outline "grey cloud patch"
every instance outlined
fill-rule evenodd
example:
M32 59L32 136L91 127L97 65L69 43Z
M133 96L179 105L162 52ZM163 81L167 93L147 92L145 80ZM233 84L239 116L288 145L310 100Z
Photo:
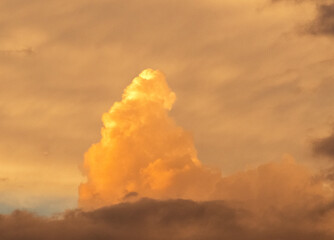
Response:
M315 154L325 156L334 158L334 131L332 134L325 138L319 139L314 141L313 146L313 150Z
M83 212L79 210L68 211L62 216L51 218L43 218L28 212L16 211L9 215L0 215L0 239L5 240L18 240L43 239L47 240L62 239L80 240L97 239L120 239L125 240L130 239L147 240L156 239L190 240L205 239L211 240L226 239L234 240L239 239L249 240L262 239L271 239L275 240L282 239L288 240L297 239L309 240L319 239L326 240L334 239L334 236L323 230L317 230L312 224L320 220L333 209L332 205L318 206L304 214L303 218L293 216L286 219L285 213L272 211L276 218L276 222L266 223L253 216L249 212L222 201L198 202L187 200L175 200L159 201L148 199L143 199L134 203L125 203L103 208L89 212ZM309 228L299 227L307 221L311 224ZM261 227L256 226L261 223Z
M318 7L318 14L311 27L311 32L315 34L319 34L334 35L334 2L333 2L329 4L320 4Z
M136 198L140 195L136 192L130 192L126 194L123 198L123 200L127 200Z
M307 28L308 32L312 34L318 35L322 34L323 35L334 35L334 1L332 0L327 1L307 0L290 0L290 2L300 3L307 2L313 2L316 4L317 12L315 19L313 20ZM289 2L288 0L271 0L273 3L280 2L284 1Z

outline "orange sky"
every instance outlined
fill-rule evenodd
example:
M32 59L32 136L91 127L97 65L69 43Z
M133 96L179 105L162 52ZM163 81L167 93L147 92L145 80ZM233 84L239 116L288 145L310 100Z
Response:
M101 115L108 111L115 101L120 101L123 91L142 70L148 68L161 70L166 76L168 84L178 97L169 115L180 126L192 134L199 161L207 166L221 170L223 176L258 167L262 164L278 161L288 153L298 162L306 165L313 170L332 168L334 138L330 137L333 129L334 71L333 25L330 13L334 12L330 0L317 4L313 1L272 1L267 0L185 1L122 1L100 0L95 1L79 0L68 1L62 0L1 0L0 5L0 83L0 213L7 213L16 208L26 208L42 214L48 214L77 206L79 184L86 181L81 172L84 154L92 144L100 141Z

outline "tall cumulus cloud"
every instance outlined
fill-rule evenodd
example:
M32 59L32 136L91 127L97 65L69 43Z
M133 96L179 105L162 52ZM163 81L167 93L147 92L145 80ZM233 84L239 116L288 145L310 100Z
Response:
M0 240L59 239L88 239L177 239L231 239L260 239L289 240L334 239L334 232L332 226L334 222L334 206L333 179L328 175L318 173L298 163L291 156L286 156L280 161L268 163L246 171L241 171L225 177L221 176L218 170L208 168L200 162L190 134L177 125L168 114L176 98L160 71L146 69L126 88L121 101L115 103L102 118L104 124L101 141L91 146L86 154L83 170L88 180L79 186L79 209L71 210L55 216L46 218L23 211L16 211L8 215L0 215Z

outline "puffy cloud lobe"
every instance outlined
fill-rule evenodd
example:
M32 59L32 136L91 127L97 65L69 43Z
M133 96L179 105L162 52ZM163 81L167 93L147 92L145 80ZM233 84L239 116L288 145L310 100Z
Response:
M162 73L148 69L142 72L125 90L121 102L116 102L111 108L109 112L104 114L102 119L104 124L101 141L91 147L85 156L84 168L87 176L87 182L80 185L79 192L79 206L85 209L92 209L125 201L132 201L145 197L157 199L173 199L177 198L190 199L197 201L216 200L223 200L240 203L244 207L256 213L260 211L271 219L271 214L268 210L275 206L276 209L297 208L302 212L306 208L320 204L328 204L334 199L331 178L315 178L314 172L307 168L295 162L292 157L286 156L282 161L265 164L255 169L237 173L223 178L218 171L203 166L197 158L195 147L189 134L175 124L168 115L176 96L169 88Z
M306 167L295 162L290 156L286 156L281 161L268 163L251 170L241 172L222 178L217 185L215 199L222 199L232 201L242 202L242 204L246 204L249 208L255 208L256 210L270 208L274 206L279 209L283 209L290 206L294 208L303 208L306 206L331 202L333 198L332 188L326 189L323 185L331 186L331 182L324 178L316 179L317 174Z
M44 199L52 198L58 210L76 206L77 196L76 186L83 180L76 166L82 162L82 153L99 138L100 116L120 94L126 83L136 73L146 66L158 67L166 72L181 104L174 106L172 113L180 124L193 132L200 158L207 163L221 166L226 174L239 170L250 163L257 165L271 159L276 159L281 155L281 151L293 153L296 158L305 162L313 160L304 147L305 134L312 126L323 127L323 119L330 117L333 85L330 80L333 74L331 44L322 38L304 37L297 34L289 34L296 24L309 18L313 11L309 8L271 7L259 10L267 0L243 1L173 1L167 0L125 1L43 0L20 1L2 0L1 9L2 35L0 56L1 60L2 104L0 111L1 144L1 174L10 177L17 186L23 186L24 193L15 187L0 194L6 196L6 204L33 209L37 206L51 206ZM60 193L56 200L53 196L54 192ZM31 200L36 191L41 194ZM63 200L71 198L71 204ZM53 179L61 179L63 183Z
M334 221L334 213L333 178L329 175L316 173L287 156L283 160L262 165L257 168L222 177L217 171L204 167L197 158L195 147L189 134L175 124L168 115L176 96L169 88L162 73L147 68L125 90L121 102L116 102L102 118L104 124L101 141L91 147L85 156L84 170L88 180L79 187L79 205L84 210L73 210L52 218L42 218L26 212L17 211L10 215L0 216L0 239L8 240L51 239L171 239L251 239L284 239L288 240L304 239L334 239L334 232L332 228Z
M116 102L102 118L104 124L101 141L90 148L85 156L84 169L89 181L80 185L79 206L89 209L107 205L128 199L129 193L137 193L139 197L146 197L163 199L170 198L185 198L199 200L208 200L210 195L215 190L215 185L220 179L220 173L204 168L197 158L196 150L191 136L174 122L168 115L168 111L172 108L176 96L169 88L162 73L148 69L142 72L125 90L121 102ZM133 195L130 199L138 197Z

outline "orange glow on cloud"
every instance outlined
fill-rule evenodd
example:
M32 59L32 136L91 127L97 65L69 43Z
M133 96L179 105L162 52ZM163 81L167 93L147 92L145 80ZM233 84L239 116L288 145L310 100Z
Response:
M102 129L102 138L100 142L91 146L85 156L84 168L89 181L80 185L79 192L79 206L88 208L97 207L122 201L128 195L135 192L139 197L164 198L189 198L199 200L208 199L206 192L214 192L214 187L220 178L219 173L203 167L198 159L192 138L187 132L180 127L167 115L175 100L175 95L168 86L162 73L158 71L147 69L142 72L125 90L121 101L115 103L107 113L103 114L102 118L104 125Z
M203 166L197 157L196 150L191 136L168 116L168 112L172 107L175 100L175 95L168 86L162 73L158 71L147 69L142 72L125 90L121 101L115 103L107 113L103 114L102 140L91 147L85 155L84 170L88 181L79 186L79 206L85 209L93 209L125 201L129 201L144 197L159 199L184 198L197 201L210 200L224 200L236 203L240 203L250 211L267 221L271 220L271 214L268 215L268 209L307 209L320 204L329 204L333 199L332 180L317 175L308 168L297 163L290 157L285 157L282 161L262 165L255 169L241 172L223 178L220 172Z

